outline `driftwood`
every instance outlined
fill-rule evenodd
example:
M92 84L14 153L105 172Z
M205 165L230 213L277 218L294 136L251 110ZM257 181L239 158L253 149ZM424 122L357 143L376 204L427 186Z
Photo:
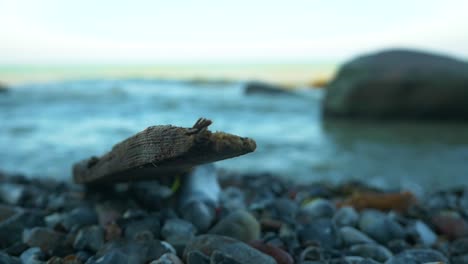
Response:
M255 150L256 144L254 140L220 132L213 133L207 129L212 122L206 119L200 118L192 128L177 127L170 125L152 126L119 143L113 147L111 151L100 157L92 157L75 164L73 168L73 178L76 183L104 184L118 182L124 182L153 179L163 177L171 177L189 171L193 166L230 158L246 154Z

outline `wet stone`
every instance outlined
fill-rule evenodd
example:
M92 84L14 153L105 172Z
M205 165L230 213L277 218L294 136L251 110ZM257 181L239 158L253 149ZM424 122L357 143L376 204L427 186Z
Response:
M401 239L394 239L396 240L392 240L387 243L387 247L395 254L397 254L411 247L405 240Z
M151 262L150 264L183 264L183 263L177 256L172 253L165 253L158 259Z
M62 246L65 239L65 234L57 232L51 229L43 227L34 227L36 228L28 229L24 230L23 235L23 242L31 247L38 247L45 251L49 253L58 248Z
M187 259L187 257L192 251L196 250L201 252L207 256L211 256L214 251L218 251L226 255L230 256L240 263L249 264L263 263L268 264L273 264L277 262L271 257L259 251L240 241L227 237L220 236L216 235L201 235L192 240L187 246L184 253L185 259Z
M133 239L139 233L144 231L148 231L152 233L154 237L159 237L160 233L160 221L158 217L153 215L154 216L149 216L139 220L135 220L130 222L125 225L124 230L124 236L128 239Z
M214 251L211 256L210 260L210 264L244 264L238 261L234 258L219 251Z
M357 224L359 220L359 214L354 208L347 206L345 206L338 209L333 217L333 221L336 226L340 227L344 226L348 226L355 227Z
M0 263L3 264L21 264L21 262L19 258L14 257L2 252L0 252Z
M94 209L87 206L82 206L84 207L79 207L72 210L65 215L62 224L66 230L72 230L72 229L76 230L83 226L92 225L98 224L98 217L96 212Z
M294 220L299 210L299 208L298 204L294 201L289 199L283 198L278 198L273 201L270 206L271 210L274 214L275 219L281 220L285 222L294 222Z
M38 264L45 263L45 255L41 250L40 248L36 247L32 247L22 253L20 257L22 263L25 264Z
M230 211L241 210L246 210L245 194L238 188L230 186L230 187L225 188L221 193L220 198L220 202L223 207Z
M22 240L22 235L23 229L35 227L44 225L43 217L42 213L33 211L23 211L16 214L1 222L0 223L0 240L0 249L8 247L17 242Z
M334 214L336 209L335 205L330 201L326 199L319 198L311 201L302 206L299 211L299 215L298 217L302 223L306 223L309 219L310 220L318 218L329 218L333 217Z
M359 222L359 229L380 243L385 244L390 240L404 238L405 234L403 227L397 222L390 218L388 215L376 210L366 210L361 213L361 216Z
M425 246L429 247L433 245L437 242L437 235L432 231L430 227L420 220L417 220L412 227L411 231L413 231L409 233L413 233L415 237L415 240L419 242Z
M468 254L468 237L466 238L459 239L453 242L450 247L450 254L455 256L460 255Z
M177 218L167 219L161 231L161 236L174 247L176 248L177 252L182 253L186 245L195 235L197 230L190 222Z
M193 250L188 253L186 258L187 260L187 264L209 264L210 262L210 258L199 251L197 250Z
M299 238L303 245L304 244L314 243L319 244L323 247L328 248L332 248L336 247L340 245L340 240L335 229L331 219L327 218L320 219L316 219L303 226L298 232Z
M111 251L105 255L99 258L95 261L92 260L94 259L90 259L85 263L88 264L124 264L131 263L129 258L126 254L119 250L113 250Z
M80 229L74 241L73 246L75 249L82 250L88 250L94 252L98 251L104 243L104 230L102 227L94 225L96 226L88 226Z
M352 255L356 255L375 260L380 262L384 262L392 256L393 256L392 252L391 252L386 248L382 246L375 244L364 244L360 245L356 245L352 246L349 250Z
M358 244L361 244L376 243L376 242L365 234L358 230L352 227L346 226L339 228L339 234L345 246L350 246Z
M387 261L386 260L385 264L417 264L429 262L439 262L448 263L447 258L441 253L437 251L430 249L411 249L403 251L399 254L392 257Z
M233 212L224 218L219 221L208 233L213 234L225 236L234 238L241 241L246 242L252 241L260 238L260 224L253 215L246 211L241 210Z

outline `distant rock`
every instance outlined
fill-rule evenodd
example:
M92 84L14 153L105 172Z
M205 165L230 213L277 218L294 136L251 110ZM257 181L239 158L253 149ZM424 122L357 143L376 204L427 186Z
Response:
M293 95L294 93L290 91L289 92L286 88L271 84L257 81L252 81L247 83L246 82L244 93L247 95L253 95L257 94L262 95L274 95L272 96L281 95Z
M468 120L468 63L448 57L422 52L407 50L388 50L373 54L361 56L343 65L335 77L328 85L323 107L325 117L376 119L399 119Z
M0 94L3 93L5 93L9 90L7 86L1 83L0 84Z

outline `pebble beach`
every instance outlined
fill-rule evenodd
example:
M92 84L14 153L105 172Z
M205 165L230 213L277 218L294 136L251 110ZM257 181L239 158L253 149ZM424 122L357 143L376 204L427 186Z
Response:
M113 188L87 187L45 178L30 179L21 175L0 174L0 263L138 263L167 264L276 263L280 264L299 263L384 263L388 264L413 263L468 263L468 190L463 188L440 191L421 197L397 190L376 189L361 182L344 182L332 185L317 182L305 185L293 184L269 174L237 175L212 169L210 173L215 173L220 189L209 189L206 194L219 193L218 201L211 205L207 199L198 199L198 208L209 208L210 210L181 211L178 201L185 199L183 191L179 192L170 186L161 185L156 181L119 184Z

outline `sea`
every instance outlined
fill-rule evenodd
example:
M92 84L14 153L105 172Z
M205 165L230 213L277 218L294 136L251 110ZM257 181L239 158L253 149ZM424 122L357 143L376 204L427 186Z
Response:
M6 93L0 93L0 170L10 173L20 173L30 177L50 177L71 182L71 168L74 163L93 155L100 155L111 149L113 145L149 126L169 124L190 128L198 118L204 117L212 120L211 130L226 132L255 139L258 147L254 153L215 163L219 170L236 173L270 173L294 182L306 182L323 181L333 183L351 180L359 180L378 187L407 189L415 191L468 186L468 125L455 123L409 122L393 122L325 121L321 114L321 105L324 98L324 91L319 89L299 88L286 95L274 96L267 94L245 94L245 82L192 82L172 80L144 79L108 79L76 80L16 84Z

